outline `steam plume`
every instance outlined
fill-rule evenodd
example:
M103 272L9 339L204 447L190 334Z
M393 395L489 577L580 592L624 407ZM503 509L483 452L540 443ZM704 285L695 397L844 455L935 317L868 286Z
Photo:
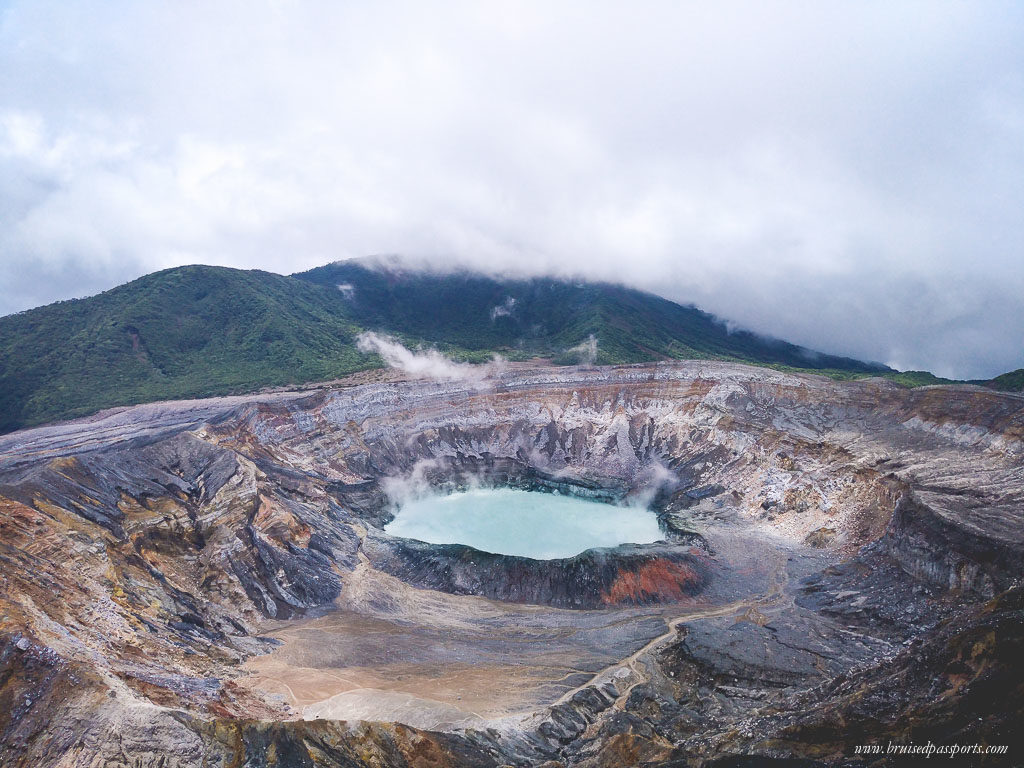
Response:
M578 356L580 364L592 365L596 362L598 347L598 343L594 334L590 334L587 340L577 345L566 350L566 354Z
M480 381L489 376L498 374L504 368L504 360L498 356L485 365L476 365L454 362L436 350L428 350L421 352L412 351L393 338L372 332L363 332L357 339L357 349L363 352L379 354L388 366L399 369L414 377L444 380Z

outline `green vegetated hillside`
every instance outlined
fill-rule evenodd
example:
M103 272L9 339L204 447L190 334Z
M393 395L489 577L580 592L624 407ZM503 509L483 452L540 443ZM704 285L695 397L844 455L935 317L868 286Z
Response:
M0 432L91 413L102 408L163 399L208 396L325 380L381 364L379 357L357 351L354 340L364 329L393 334L407 344L434 346L462 360L483 361L496 352L512 359L546 357L563 364L588 360L587 340L595 339L597 364L641 362L664 359L713 358L819 372L841 378L882 375L912 384L939 383L931 374L899 373L883 366L822 354L743 331L733 333L709 314L622 286L547 279L501 280L474 274L432 274L358 261L333 264L289 277L265 272L194 266L160 271L93 297L59 303L0 318Z
M0 431L91 413L105 407L171 398L206 396L328 378L374 364L354 349L354 336L358 331L339 306L337 292L268 272L192 266L157 272L91 298L63 302L0 318Z
M939 377L927 371L898 371L889 369L876 375L909 388L962 383L969 383L981 385L986 385L985 381L974 381L966 382L958 380ZM865 374L861 372L852 372L832 370L824 372L832 378L844 380L863 378Z
M996 377L987 383L987 386L1003 391L1018 392L1024 392L1024 368L1022 368Z
M333 289L346 298L353 320L363 326L472 352L500 352L511 357L546 356L558 362L578 362L585 350L570 351L593 336L597 342L596 363L609 364L690 358L717 358L806 369L880 373L891 371L885 366L816 353L782 341L769 339L744 331L729 331L724 323L691 306L682 306L652 294L612 284L576 282L552 279L501 280L470 273L434 273L394 269L373 269L360 262L338 262L294 276Z

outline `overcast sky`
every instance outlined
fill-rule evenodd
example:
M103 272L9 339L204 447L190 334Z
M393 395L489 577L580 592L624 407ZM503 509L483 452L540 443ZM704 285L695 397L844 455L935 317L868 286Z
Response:
M395 252L444 264L620 280L699 306L752 329L822 350L960 377L986 377L1024 365L1024 3L975 2L579 3L101 2L0 0L0 314L102 290L157 269L193 262L287 272L353 256Z

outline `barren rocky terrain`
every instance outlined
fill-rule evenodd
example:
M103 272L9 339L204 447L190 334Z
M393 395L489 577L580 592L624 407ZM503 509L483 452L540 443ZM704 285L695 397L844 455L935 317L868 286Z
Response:
M965 385L907 389L879 379L843 382L716 361L594 368L514 365L489 380L435 382L372 371L305 391L143 405L0 436L0 764L14 766L570 766L907 765L897 757L856 755L856 745L924 742L1009 745L1009 757L972 758L971 764L1020 764L1024 715L1024 587L1024 397ZM665 539L541 562L401 539L384 534L395 487L454 489L474 483L569 493L614 503L643 501L658 513Z

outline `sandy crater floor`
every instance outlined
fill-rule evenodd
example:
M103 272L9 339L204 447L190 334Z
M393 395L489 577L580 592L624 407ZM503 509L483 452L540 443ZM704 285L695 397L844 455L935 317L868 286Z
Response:
M783 541L741 524L708 531L720 568L714 586L697 600L655 606L578 611L509 603L414 588L363 563L348 579L348 587L334 610L318 618L267 624L265 634L281 642L271 653L248 660L240 684L280 697L293 710L295 718L398 721L420 728L445 729L529 716L563 699L603 674L626 668L631 657L672 637L678 623L711 615L733 616L736 621L750 621L750 608L778 601L780 575L792 561L790 548ZM828 556L813 557L818 568Z

